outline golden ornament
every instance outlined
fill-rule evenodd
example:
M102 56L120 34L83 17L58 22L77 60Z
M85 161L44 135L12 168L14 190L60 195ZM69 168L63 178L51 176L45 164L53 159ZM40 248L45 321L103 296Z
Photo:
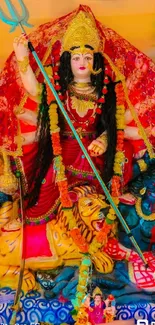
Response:
M72 97L71 98L71 104L73 109L76 110L77 114L81 117L84 117L87 113L90 108L92 110L95 109L95 106L93 102L91 101L86 101L82 99L82 100L77 98L74 96Z
M88 45L92 47L94 52L98 52L99 51L101 47L101 43L95 22L92 16L86 12L80 11L76 16L71 22L65 34L64 35L62 42L62 52L66 51L70 51L74 47L80 47L81 52L83 53L86 51L90 51L90 49L86 49L85 45ZM77 49L74 50L77 51Z

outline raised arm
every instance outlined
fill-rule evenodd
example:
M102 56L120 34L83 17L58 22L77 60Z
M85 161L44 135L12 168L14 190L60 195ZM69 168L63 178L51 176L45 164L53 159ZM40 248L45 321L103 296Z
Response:
M142 139L142 137L138 129L138 127L134 126L127 125L133 120L133 118L131 112L128 108L125 113L125 121L126 127L125 125L124 135L126 139L137 140ZM146 136L149 137L152 135L153 136L155 136L155 128L151 126L150 126L146 128L145 127ZM137 109L138 110L136 105L135 104L135 109L137 113Z
M25 89L29 94L31 96L37 101L39 101L38 97L39 91L40 86L31 67L29 63L29 56L28 41L25 34L20 34L22 35L18 38L15 38L13 45L18 64L19 70L23 84L23 85Z

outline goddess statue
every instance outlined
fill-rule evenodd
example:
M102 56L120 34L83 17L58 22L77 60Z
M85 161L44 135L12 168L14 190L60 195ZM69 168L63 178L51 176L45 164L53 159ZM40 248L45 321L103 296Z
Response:
M115 109L120 103L120 96L122 96L121 80L115 81L116 77L113 72L105 61L104 54L104 46L105 40L101 36L94 20L89 14L81 10L76 16L70 24L62 38L62 42L57 42L53 45L52 54L52 63L47 65L53 72L51 79L59 95L65 106L67 112L84 145L88 150L98 171L102 176L106 184L110 183L113 175L118 173L114 169L114 163L117 164L116 159L117 146L122 147L119 151L125 153L120 163L122 171L121 180L121 190L118 190L118 185L115 178L115 187L120 195L123 191L124 187L132 177L132 167L134 151L132 144L132 140L140 140L141 136L137 127L129 125L132 119L129 109L119 108L119 112ZM37 126L37 131L22 132L23 155L22 160L28 184L28 196L26 212L26 218L29 220L38 220L38 216L45 215L54 207L59 197L58 187L55 181L55 167L52 162L53 160L53 150L51 145L50 130L52 121L55 117L49 117L49 108L54 99L47 86L38 82L29 63L28 39L23 35L14 41L14 48L23 85L30 97L37 102L37 109L33 111L26 108L16 114L21 123L25 123L34 128ZM98 183L74 136L59 111L59 131L53 130L61 135L61 149L68 182L70 187L78 182L82 183L86 182L99 188ZM122 196L123 202L131 204L136 203L134 198L131 194ZM143 155L147 149L142 142L139 155ZM150 132L150 128L146 131Z
M94 238L94 226L97 231L104 227L101 235L96 242L96 249L106 245L109 237L116 237L116 215L111 207L106 218L106 228L102 218L102 209L107 207L107 203L101 203L104 194L88 162L60 110L52 93L37 69L29 50L29 42L26 35L22 35L14 40L14 51L1 75L2 84L0 102L2 119L0 145L2 172L0 172L0 191L11 196L13 201L19 199L18 183L15 177L20 169L22 177L22 184L24 196L24 231L26 242L24 249L23 257L30 262L34 261L35 270L45 263L44 269L50 268L52 256L57 249L53 241L58 242L57 224L61 231L61 238L70 243L67 235L69 230L72 238L79 246L83 253L87 252L87 244L82 242L82 237L76 229L82 227L79 218L75 224L72 211L79 214L90 228L88 235L90 245ZM116 205L122 202L127 204L134 205L136 200L132 193L128 193L127 185L133 176L133 163L137 160L140 173L146 170L149 159L145 160L145 155L153 157L154 129L153 109L155 104L152 81L154 77L153 63L127 42L109 29L103 27L94 17L90 9L80 5L79 9L51 24L40 27L38 31L30 36L54 87L64 105L66 111L84 146L88 151L95 166L108 188ZM7 225L3 232L15 235L15 231L19 231L21 223L17 215L16 222ZM106 268L99 266L98 270L111 271L113 267L113 262L105 253L104 258L108 260ZM75 260L75 246L73 255L73 250L66 251L66 255L71 255L71 261ZM91 194L95 201L98 194L99 205L92 205ZM85 185L85 202L80 196ZM55 259L52 265L56 267L61 264ZM66 225L66 236L63 228L61 224ZM2 246L10 253L7 244ZM96 212L95 220L92 220L91 209L93 216ZM77 255L78 260L81 256L78 250ZM114 44L119 45L116 52ZM150 86L146 88L146 79ZM147 107L149 101L150 108L149 113ZM52 236L49 231L50 227L52 227ZM87 189L92 187L92 193ZM4 235L0 241L3 243ZM58 254L57 259L62 257ZM127 91L127 86L129 91L129 97Z
M113 296L111 295L105 300L103 300L103 295L101 291L98 287L96 287L92 294L94 304L92 306L90 293L89 295L88 293L84 298L80 307L75 325L82 324L90 325L90 324L94 325L108 323L113 321L115 316L115 300ZM111 306L108 305L110 304Z

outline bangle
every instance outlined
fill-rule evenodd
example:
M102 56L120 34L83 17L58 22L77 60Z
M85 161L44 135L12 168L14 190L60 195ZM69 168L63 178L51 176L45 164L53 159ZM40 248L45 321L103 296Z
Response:
M99 136L99 140L100 139L105 142L105 145L108 145L107 133L103 133Z
M43 88L41 83L38 82L37 85L37 95L40 99L40 97L42 93Z
M15 106L14 113L16 115L17 115L25 113L25 109L20 107L21 106L17 106L16 108Z
M26 73L27 70L29 65L29 58L30 57L26 56L22 59L24 60L19 61L21 60L17 60L19 67L19 68L22 73Z

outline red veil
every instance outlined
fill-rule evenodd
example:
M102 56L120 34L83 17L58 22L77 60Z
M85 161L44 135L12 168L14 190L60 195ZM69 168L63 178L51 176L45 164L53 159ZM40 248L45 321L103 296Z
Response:
M144 128L148 126L155 127L155 64L146 56L111 29L103 25L95 19L96 23L101 39L105 39L103 52L109 57L116 68L124 75L126 80L128 80L128 96L133 106L138 105L139 118ZM34 103L29 99L23 87L18 70L17 63L14 53L12 53L6 62L3 70L0 75L0 151L6 151L7 153L16 157L22 155L22 150L19 124L14 111L20 109L25 105L30 109L34 109ZM89 7L80 5L80 7L67 15L57 19L54 21L42 25L29 35L29 38L33 45L43 65L47 65L51 63L51 54L53 43L55 48L60 47L62 37L70 22L79 11L82 10L94 16ZM36 74L39 80L44 81L38 69L34 58L30 54L30 62L33 70ZM154 146L155 142L155 137L151 136L149 140ZM29 125L25 131L26 132L33 129ZM134 120L131 125L135 124Z

